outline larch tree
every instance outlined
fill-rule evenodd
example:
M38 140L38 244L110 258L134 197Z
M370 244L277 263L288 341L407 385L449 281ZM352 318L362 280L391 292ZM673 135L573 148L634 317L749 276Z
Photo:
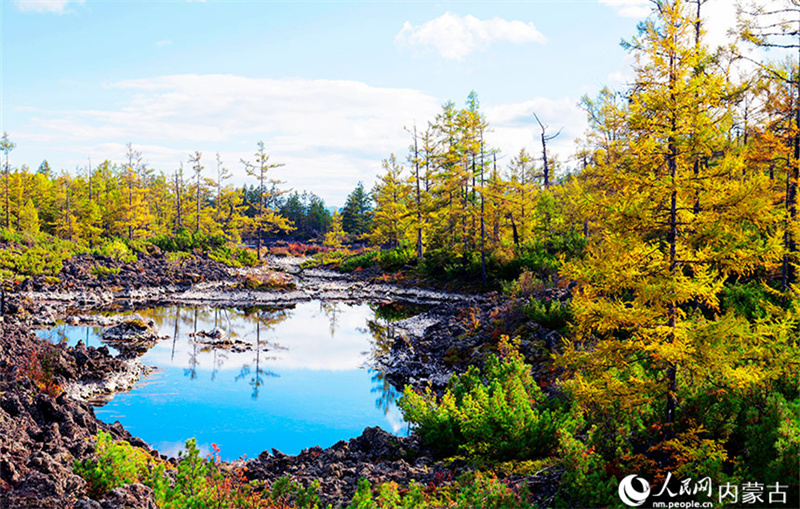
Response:
M215 218L216 222L220 223L222 215L225 209L225 201L223 197L224 183L232 177L230 170L225 167L221 159L221 155L217 152L216 156L217 170L215 182L215 194L214 198Z
M548 125L543 124L536 113L533 113L534 116L541 129L541 133L540 137L542 148L542 169L543 187L546 191L551 186L551 173L550 160L547 154L547 143L558 137L561 133L563 128L558 130L555 134L547 134Z
M254 219L258 258L260 260L261 254L262 236L264 231L290 231L294 228L288 221L273 209L267 207L267 196L266 184L272 184L273 190L280 181L269 179L268 174L270 170L284 166L283 163L271 163L262 140L257 143L258 149L255 155L255 162L241 161L245 167L247 174L255 177L258 181L258 197L255 206L257 214Z
M13 150L16 146L16 144L10 140L8 133L5 131L0 139L0 150L3 151L5 158L3 170L5 211L5 227L6 229L10 228L10 211L9 188L10 169L9 160L9 152Z
M409 148L408 162L413 169L412 179L412 183L414 190L414 206L415 218L416 240L416 250L418 262L422 262L423 258L423 229L424 225L423 218L423 188L425 177L421 173L423 167L425 163L422 157L419 145L419 139L416 123L411 131L413 143Z
M195 175L194 181L195 201L195 233L200 233L201 213L201 196L203 189L202 171L205 167L201 164L202 152L196 151L192 154L191 154L188 161L191 165L192 170Z
M398 247L407 233L413 230L409 227L411 217L409 199L412 195L413 189L409 183L403 176L403 166L397 162L396 158L393 153L388 159L383 160L382 165L383 171L371 193L376 206L372 215L371 241L376 244L382 244L391 247Z
M508 176L507 210L512 230L512 236L515 247L519 251L521 242L529 237L528 233L532 230L530 226L532 213L531 206L538 186L535 182L536 176L533 158L523 147L517 156L512 159L508 168L509 178Z
M753 2L746 5L738 4L737 29L741 38L746 42L761 48L783 50L790 54L786 63L756 63L762 72L763 79L770 81L785 93L780 101L764 103L767 108L780 107L780 121L773 124L780 129L774 132L784 141L787 151L787 162L785 174L785 194L784 198L785 214L784 238L785 250L782 266L782 281L784 291L789 291L791 286L797 283L800 263L800 218L798 214L798 187L800 183L800 70L797 65L800 60L800 2L796 0L784 0L768 5Z
M729 144L731 116L722 99L727 92L724 76L715 71L703 44L695 44L695 20L683 0L655 1L655 12L640 27L640 34L628 45L635 57L636 79L625 104L616 104L608 94L602 106L601 130L590 137L598 142L588 170L591 208L599 215L596 235L591 235L584 258L567 262L562 275L579 283L572 302L575 318L573 334L556 362L574 376L563 383L583 409L591 409L605 448L629 447L627 438L607 423L625 422L642 432L646 422L665 427L664 440L681 440L676 433L690 429L691 423L679 422L681 403L688 395L709 389L709 384L718 384L727 390L758 382L760 378L779 376L781 368L772 351L757 353L765 342L787 343L785 318L776 318L775 327L749 328L739 317L727 313L720 316L720 293L727 278L754 273L757 269L774 267L781 251L780 238L774 234L775 215L765 177L742 178L743 158ZM699 146L709 158L708 169L699 176L694 170ZM761 355L762 368L746 372L753 356ZM602 420L612 414L616 419Z
M324 237L323 244L327 247L338 249L342 247L348 234L344 231L342 217L338 211L334 211L331 221L330 227Z
M150 213L145 197L147 190L145 183L147 178L152 172L143 161L141 152L133 149L132 144L127 143L126 162L121 166L120 179L125 191L125 201L122 208L122 215L119 219L121 226L127 231L127 235L130 240L142 235L149 225L150 221Z
M184 207L185 187L183 163L181 162L178 169L173 173L172 180L173 191L175 211L175 230L180 232L184 227Z
M19 231L24 234L34 238L40 233L40 222L37 209L32 200L28 198L25 203L20 212L19 223Z

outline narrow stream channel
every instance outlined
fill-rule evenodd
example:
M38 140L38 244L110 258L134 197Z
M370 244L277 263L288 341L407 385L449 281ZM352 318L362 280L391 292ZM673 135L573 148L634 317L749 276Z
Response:
M118 394L96 412L99 418L110 423L118 420L133 434L142 438L165 454L176 455L187 438L195 437L202 451L210 452L212 442L220 446L223 459L249 458L273 447L290 455L315 445L326 447L359 435L366 426L377 426L396 434L405 434L408 430L394 401L400 394L369 366L374 353L390 347L393 334L391 321L409 313L396 305L354 304L314 301L283 309L231 309L173 306L137 311L142 316L155 320L159 335L168 336L139 358L145 364L157 368L129 393ZM80 338L92 346L99 346L99 328L60 326L39 335L74 345ZM204 334L216 330L225 337L242 342L232 349L210 346Z

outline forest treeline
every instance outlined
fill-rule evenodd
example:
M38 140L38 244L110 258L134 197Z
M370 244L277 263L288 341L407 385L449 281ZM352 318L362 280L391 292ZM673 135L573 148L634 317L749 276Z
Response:
M260 143L253 163L242 161L255 182L238 187L228 182L232 174L217 154L215 160L205 161L201 152L189 155L186 166L169 173L154 170L144 163L142 154L129 143L125 159L117 163L107 160L95 166L88 165L71 172L52 170L46 160L34 171L24 165L14 169L9 163L9 154L16 147L10 136L4 132L0 145L6 158L0 182L0 226L23 235L35 235L42 232L67 240L83 243L91 247L107 239L116 237L131 240L147 239L187 232L204 236L223 236L234 243L246 238L254 238L259 230L265 237L291 234L294 238L307 239L325 234L332 220L323 200L312 193L280 190L280 182L268 178L267 172L275 167Z
M0 184L0 223L17 232L45 232L90 244L110 236L134 239L188 231L237 239L296 231L336 248L348 241L367 242L386 249L359 254L353 268L385 259L436 276L488 281L520 278L510 292L527 300L522 309L541 320L564 312L563 342L550 352L559 379L546 398L510 343L502 343L483 376L472 370L452 384L450 396L406 391L403 407L422 435L447 451L505 461L557 456L564 468L559 499L564 506L615 506L619 478L636 473L656 484L674 477L741 486L748 482L770 485L796 503L800 438L799 350L800 322L798 189L800 161L800 82L796 55L800 48L800 8L791 0L773 12L757 6L739 12L737 44L711 51L703 41L703 1L659 0L635 37L625 43L634 60L632 82L622 91L606 89L581 101L589 119L589 131L576 144L576 170L568 173L546 146L559 131L536 119L538 142L535 155L524 149L508 161L485 141L490 127L474 92L461 107L450 101L425 125L408 127L409 152L387 157L373 189L358 185L342 210L330 216L320 199L310 194L281 195L269 172L274 167L262 143L247 170L256 183L243 189L224 184L229 173L219 161L207 171L198 152L178 172L157 174L141 164L141 155L130 146L125 162L103 164L75 175L55 175L44 165L36 172L8 167L10 139L2 139L7 160ZM574 288L570 303L539 302L531 289L561 282ZM789 49L788 58L756 61L739 50L748 47Z

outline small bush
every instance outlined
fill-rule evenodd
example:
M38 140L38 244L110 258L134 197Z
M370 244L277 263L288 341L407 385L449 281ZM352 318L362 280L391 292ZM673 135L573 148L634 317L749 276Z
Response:
M59 277L55 276L45 276L43 280L44 283L48 285L58 285L61 281Z
M416 253L414 250L407 247L402 246L393 249L383 250L378 253L377 260L381 267L385 271L395 271L407 265L412 265L416 263Z
M269 248L268 253L274 256L292 257L311 256L318 253L326 251L326 247L315 244L307 244L300 242L295 242L291 243L285 244L280 243Z
M121 268L113 268L107 267L100 265L96 265L91 267L90 272L93 276L100 278L105 278L111 275L119 275Z
M524 509L532 507L528 502L528 493L523 490L517 490L501 481L493 474L486 474L479 472L470 472L463 475L454 483L448 480L443 481L448 484L443 486L433 482L425 489L413 480L404 491L396 482L381 483L374 491L367 478L360 479L348 509L426 509L432 507L456 507L462 509L493 508L500 509Z
M319 507L320 501L318 493L321 486L319 481L315 480L310 483L308 487L303 487L299 482L291 480L288 476L283 476L273 483L269 499L276 505L273 507L294 507L298 509L311 509Z
M532 507L526 500L528 494L515 491L492 474L487 475L479 472L465 474L458 482L463 486L459 491L457 498L457 507L461 509L484 508L509 509L523 509Z
M0 249L0 267L13 273L28 276L35 276L44 274L49 275L57 275L62 269L64 260L72 256L72 253L54 251L38 245L25 249Z
M439 398L429 388L423 393L419 393L407 386L398 404L403 412L405 420L411 424L425 443L442 455L462 453L472 457L499 459L526 459L551 455L554 451L556 430L564 423L563 410L552 405L544 396L531 375L530 366L526 365L515 343L504 336L499 345L500 356L490 354L482 373L473 365L461 376L454 375L443 396Z
M242 283L240 283L240 287L244 289L255 291L287 290L294 289L296 285L289 275L277 272L271 272L264 275L247 275Z
M166 257L169 262L181 265L186 261L194 258L194 255L192 253L184 252L166 252Z
M56 364L58 353L56 347L48 343L42 343L42 345L32 348L23 359L18 367L20 375L30 380L43 392L54 398L61 394L63 390L58 383L56 379Z
M231 267L252 267L258 264L258 259L255 251L230 244L218 247L208 253L209 258Z
M203 459L194 439L187 440L184 451L178 455L178 465L174 467L123 441L113 441L110 435L101 431L98 435L95 457L74 464L73 471L87 481L89 494L96 498L118 487L133 483L141 483L153 489L155 499L158 506L167 509L215 509L287 507L291 504L298 508L311 509L319 506L319 484L315 482L305 487L287 478L281 478L273 484L271 492L258 482L246 480L243 467L225 474L220 467L219 448L213 444L214 454Z
M562 459L564 473L561 477L559 495L555 502L556 507L610 507L620 502L616 497L618 481L608 473L605 462L599 453L595 451L594 447L588 446L576 438L568 431L561 431L559 435L559 455Z
M378 256L378 251L368 251L361 254L358 254L345 259L339 263L339 269L346 272L351 272L359 268L364 269L372 266L377 262Z
M125 485L143 481L149 477L154 459L142 450L134 447L123 441L113 441L110 435L100 430L96 439L95 458L75 463L73 471L87 481L89 494L97 498L114 489Z
M769 316L765 306L766 303L776 304L767 289L759 281L752 281L747 283L736 283L726 285L721 292L721 309L723 312L727 310L733 310L737 315L745 318L749 321Z
M137 260L137 256L128 246L125 242L117 238L115 238L105 243L94 250L94 254L109 257L121 263L135 263Z
M537 299L533 299L523 306L523 310L529 319L539 324L548 329L564 333L573 317L570 304L566 302L562 302L552 299L546 298L541 300Z
M347 259L352 256L364 253L364 250L356 251L346 248L342 248L340 249L330 249L317 253L309 260L304 261L301 265L302 269L312 268L325 265L331 265L338 266ZM353 270L356 268L354 265Z
M152 238L150 242L164 251L170 252L199 250L205 252L217 249L225 245L229 241L222 235L207 235L203 233L191 233L184 229L174 235L165 235Z
M510 282L506 282L502 283L502 287L505 294L512 298L529 298L537 292L543 290L545 287L544 283L538 278L528 269L524 269L518 278Z

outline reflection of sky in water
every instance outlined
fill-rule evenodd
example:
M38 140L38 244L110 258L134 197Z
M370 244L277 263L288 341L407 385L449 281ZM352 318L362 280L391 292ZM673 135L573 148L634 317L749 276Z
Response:
M76 326L72 325L60 324L50 329L44 330L36 330L36 334L39 338L44 339L56 344L66 343L70 347L76 346L78 342L82 340L87 347L89 346L98 348L104 345L100 340L100 336L102 332L102 328L98 327ZM116 349L109 347L109 351L114 355L118 353Z
M273 447L287 453L297 453L304 448L316 445L327 447L360 434L366 426L378 426L395 433L406 433L406 426L394 402L398 394L376 371L365 368L371 351L386 347L387 322L375 319L373 310L367 306L317 302L297 304L294 308L277 311L171 307L139 312L155 321L160 335L169 335L140 358L145 364L159 367L130 393L117 395L110 403L96 410L97 416L108 422L118 420L133 434L139 436L166 453L175 453L187 438L195 437L201 448L216 442L221 448L223 458L234 459L246 454L251 457ZM190 342L192 331L210 330L216 326L224 330L232 337L251 344L254 350L245 352L216 350Z

